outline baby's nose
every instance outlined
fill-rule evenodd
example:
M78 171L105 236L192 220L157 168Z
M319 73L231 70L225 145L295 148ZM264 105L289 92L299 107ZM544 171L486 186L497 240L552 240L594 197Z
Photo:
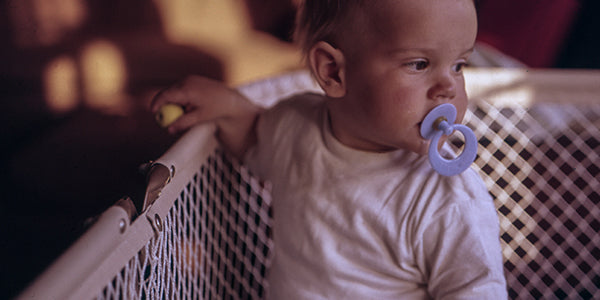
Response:
M437 77L433 86L429 89L428 93L429 98L436 100L449 100L453 99L456 95L456 83L454 79L448 74L444 74Z

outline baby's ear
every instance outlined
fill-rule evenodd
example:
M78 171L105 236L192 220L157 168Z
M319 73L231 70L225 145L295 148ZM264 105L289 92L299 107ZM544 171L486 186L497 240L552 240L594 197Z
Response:
M344 56L341 50L335 48L330 44L321 40L311 48L308 55L309 66L317 81L328 97L338 98L342 97L346 94L345 79L345 63Z

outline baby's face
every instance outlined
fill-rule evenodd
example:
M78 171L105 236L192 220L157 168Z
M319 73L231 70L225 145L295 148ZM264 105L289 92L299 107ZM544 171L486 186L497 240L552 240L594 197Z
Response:
M461 122L466 109L467 101L462 70L473 49L477 30L476 12L472 0L384 0L373 2L375 6L358 12L342 34L340 46L345 58L346 95L333 108L332 116L342 116L331 120L339 123L333 125L334 132L340 141L351 147L371 151L386 151L398 149L405 149L421 154L425 153L428 142L419 135L420 124L427 113L436 106L445 103L452 103L458 110L457 123Z

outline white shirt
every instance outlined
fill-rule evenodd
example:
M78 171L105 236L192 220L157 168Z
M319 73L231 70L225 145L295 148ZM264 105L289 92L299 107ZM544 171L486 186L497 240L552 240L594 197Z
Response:
M384 153L364 152L347 147L335 139L331 132L323 95L306 94L281 102L261 116L257 125L258 143L246 156L246 163L258 176L272 182L274 221L274 260L269 272L270 298L277 299L507 299L499 238L498 218L490 196L476 172L470 169L453 177L440 176L430 166L426 157L402 150Z

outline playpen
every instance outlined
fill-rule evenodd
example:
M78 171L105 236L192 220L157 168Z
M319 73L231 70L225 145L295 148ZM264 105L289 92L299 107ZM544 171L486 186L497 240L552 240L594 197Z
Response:
M473 165L480 173L493 197L499 215L507 288L511 299L600 299L600 137L600 73L591 71L500 69L471 69L466 71L467 90L471 100L464 122L474 130L479 140L478 157ZM137 208L130 199L121 199L99 217L95 224L20 295L19 299L256 299L264 297L268 286L264 276L269 266L272 243L269 184L256 178L243 166L228 157L218 146L211 126L200 126L189 131L160 158L148 165L148 184L145 199ZM240 87L241 92L264 106L270 106L278 99L303 91L320 91L306 71L293 72ZM453 146L460 147L460 140L451 140Z

